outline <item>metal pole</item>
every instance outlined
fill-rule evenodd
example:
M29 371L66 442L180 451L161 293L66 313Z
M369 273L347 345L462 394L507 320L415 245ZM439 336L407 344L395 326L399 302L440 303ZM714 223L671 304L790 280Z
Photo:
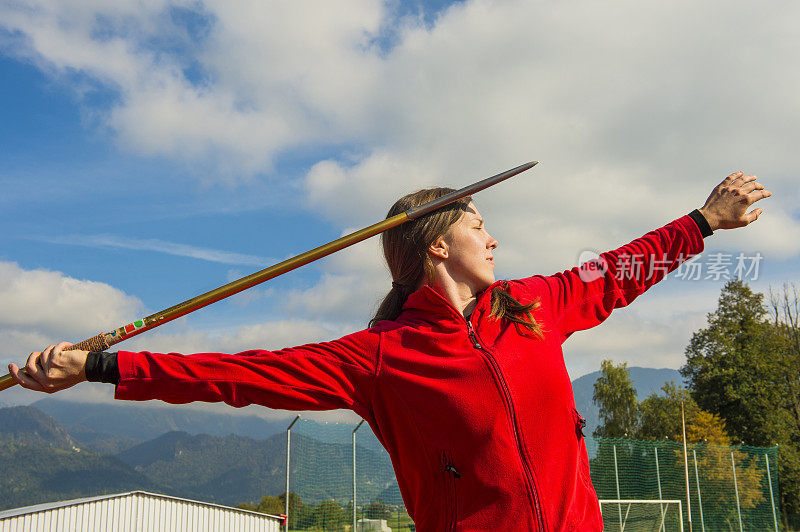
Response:
M735 469L735 463L734 452L731 450L732 467L734 484L736 497L738 518L739 518L739 524L740 532L743 532L743 528L741 516L739 495Z
M616 450L616 446L614 443L613 449L615 469L616 486L617 498L619 500L621 499L620 490L618 471L617 454ZM623 528L623 524L621 508L621 504L618 502L618 511L619 515L620 531L622 532Z
M300 419L300 415L297 415L287 428L286 451L286 475L285 508L286 519L285 524L285 532L288 532L289 526L289 512L290 468L290 435L291 427Z
M659 500L663 500L662 490L660 476L660 471L658 457L658 452L657 447L654 447L656 468L658 487ZM660 503L660 509L662 518L660 528L658 529L663 530L664 528L664 510L663 503Z
M357 483L356 478L356 432L364 422L363 418L352 431L352 458L353 462L352 467L353 471L352 488L352 531L355 532L356 528L357 514L356 510L357 494L356 487Z
M776 532L778 532L778 525L775 506L771 477L769 459L767 454L765 454L766 465L767 469L769 487L770 489L770 496L774 521L775 528Z
M702 532L705 532L704 523L704 519L701 494L699 480L696 452L693 448L694 466L696 477L696 483L698 495L698 502L701 520Z
M683 444L683 448L685 471L685 479L687 503L687 512L689 531L692 532L692 525L689 481L687 448L686 437L686 430L684 408L684 401L681 402L682 426Z
M67 348L74 350L104 351L115 344L247 289L345 248L411 220L418 218L432 211L482 190L529 169L536 165L539 161L533 161L472 184L416 207L301 254L202 294L156 313L105 333L101 333ZM0 391L13 387L17 383L10 374L0 377Z

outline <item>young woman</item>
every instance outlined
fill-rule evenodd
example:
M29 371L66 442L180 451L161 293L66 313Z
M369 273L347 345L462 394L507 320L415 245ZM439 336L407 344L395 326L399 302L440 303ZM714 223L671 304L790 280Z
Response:
M711 194L703 207L602 256L599 261L550 276L495 282L493 252L499 243L485 230L483 219L469 198L383 233L383 249L394 281L369 328L333 341L273 351L254 350L236 354L201 353L187 356L144 352L92 353L65 350L66 342L30 354L24 375L13 363L8 369L21 386L50 393L86 379L116 383L115 398L135 400L158 399L173 403L219 400L238 407L250 404L293 410L352 409L366 420L390 454L407 509L421 531L460 530L602 530L602 522L590 475L580 416L576 408L560 345L573 333L599 324L616 308L625 306L681 263L704 249L703 238L715 230L744 226L756 220L762 209L747 211L754 202L771 195L754 177L737 172L726 178ZM390 209L389 216L447 193L450 189L429 189L403 197ZM643 267L622 271L634 256Z

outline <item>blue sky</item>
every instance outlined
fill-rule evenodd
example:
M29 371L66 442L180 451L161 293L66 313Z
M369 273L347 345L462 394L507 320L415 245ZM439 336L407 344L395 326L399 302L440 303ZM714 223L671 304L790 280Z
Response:
M542 165L477 197L488 228L500 242L497 274L506 278L564 270L576 265L581 251L612 249L699 206L723 176L740 168L757 174L776 195L764 203L765 216L750 228L717 233L707 243L707 253L763 255L760 277L750 284L761 291L799 278L800 230L795 154L800 128L800 77L797 73L797 5L779 1L768 11L744 2L680 2L666 6L644 6L632 1L602 7L593 3L495 2L389 2L354 0L311 10L301 2L252 3L196 2L41 2L0 2L0 305L0 361L22 362L28 352L60 339L78 340L168 306L381 219L396 196L426 185L460 186L536 158ZM363 326L390 283L373 240L137 338L121 348L190 351L279 347L339 336ZM687 340L714 307L724 279L667 280L595 330L574 336L564 348L572 378L596 370L604 357L650 367L680 367ZM109 390L88 385L66 395L108 400ZM14 390L0 402L29 402L34 396Z

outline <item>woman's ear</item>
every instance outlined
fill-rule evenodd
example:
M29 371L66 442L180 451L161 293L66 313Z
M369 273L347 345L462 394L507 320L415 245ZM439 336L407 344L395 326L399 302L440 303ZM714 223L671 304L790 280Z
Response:
M444 236L440 236L429 246L428 251L434 258L440 260L448 258L448 246L443 237Z

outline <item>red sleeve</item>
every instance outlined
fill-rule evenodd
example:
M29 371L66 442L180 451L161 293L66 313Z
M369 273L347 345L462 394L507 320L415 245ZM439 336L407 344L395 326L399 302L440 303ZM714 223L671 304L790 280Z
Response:
M257 404L277 409L306 410L351 409L362 415L368 411L380 335L370 330L365 330L334 341L307 345L275 351L253 350L235 354L205 353L186 355L175 353L160 353L119 351L118 356L120 380L116 388L115 398L133 400L159 399L171 403L185 403L195 401L215 402L222 401L236 407Z
M591 328L603 322L615 308L624 307L679 266L682 262L703 251L704 243L700 229L690 216L686 215L615 250L601 254L599 259L551 276L537 276L523 281L528 287L541 296L543 305L550 305L554 327L561 335L562 342L574 332Z

